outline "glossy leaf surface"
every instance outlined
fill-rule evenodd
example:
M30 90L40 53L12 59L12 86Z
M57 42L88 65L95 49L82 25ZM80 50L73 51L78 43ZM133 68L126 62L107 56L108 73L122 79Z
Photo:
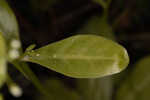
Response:
M130 73L130 75L128 75L126 80L123 83L119 90L118 89L116 100L149 100L150 96L149 94L150 92L150 72L149 74L150 68L150 57L147 57L141 60L136 64L135 65L133 72Z
M128 55L126 51L123 47L116 43L110 40L108 40L102 37L93 35L77 35L55 43L46 46L41 48L34 51L26 52L22 60L40 64L50 69L68 76L78 78L91 78L100 77L117 73L124 69L128 64L129 60Z

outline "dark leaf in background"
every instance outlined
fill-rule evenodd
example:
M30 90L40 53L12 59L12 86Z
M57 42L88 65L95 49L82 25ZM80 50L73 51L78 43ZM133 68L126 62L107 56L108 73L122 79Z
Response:
M149 87L150 81L150 77L149 73L150 65L150 57L145 57L135 64L134 69L130 74L126 76L126 80L122 82L122 84L118 91L117 92L116 100L149 100L150 96L149 94L150 90L150 85Z
M51 100L49 99L56 100L81 100L81 98L79 94L75 91L72 89L70 89L66 86L65 85L62 81L55 79L48 79L50 80L46 80L44 83L45 87L50 91L49 93L50 97L48 98L47 98L43 96L38 96L37 94L37 99L35 100Z

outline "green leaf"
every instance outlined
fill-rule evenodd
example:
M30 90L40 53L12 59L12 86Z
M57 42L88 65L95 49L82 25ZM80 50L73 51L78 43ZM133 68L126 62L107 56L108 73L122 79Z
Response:
M150 72L149 74L150 66L150 57L145 57L145 58L141 60L137 63L135 65L133 72L132 72L128 75L126 80L123 83L117 92L116 100L149 100L150 96L149 94L150 92Z
M37 97L39 97L35 100L81 100L81 99L78 93L72 89L68 88L62 81L55 79L49 79L51 80L46 80L44 83L44 87L45 85L50 92L49 91L49 96L50 94L49 98L48 98L41 96L38 95Z
M27 52L33 50L36 46L37 45L34 44L30 45L30 46L26 48L25 52Z
M116 43L110 40L108 40L102 37L93 35L77 35L61 41L59 42L54 43L41 48L34 51L27 52L25 53L23 58L20 58L24 61L27 61L35 63L37 63L55 71L71 77L80 78L91 78L100 77L117 73L121 71L128 65L129 61L128 55L126 51L123 47Z
M4 40L2 36L2 34L0 31L0 88L2 86L6 79L6 68L7 70L6 65L6 51L5 53L6 49L5 51L5 45Z

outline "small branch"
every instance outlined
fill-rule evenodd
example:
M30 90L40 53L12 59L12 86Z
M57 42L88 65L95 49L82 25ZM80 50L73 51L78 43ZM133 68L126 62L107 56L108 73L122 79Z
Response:
M16 61L15 61L11 63L20 71L20 72L24 74L26 78L30 80L40 92L44 95L48 97L51 97L52 98L49 93L51 92L48 92L47 88L43 87L42 85L36 76L31 70L26 63L23 62L19 63Z

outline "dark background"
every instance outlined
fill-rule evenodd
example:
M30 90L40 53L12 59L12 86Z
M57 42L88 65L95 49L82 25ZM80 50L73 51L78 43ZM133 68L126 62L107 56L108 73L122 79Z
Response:
M38 48L47 44L55 42L65 38L76 34L77 30L79 30L90 17L96 15L101 16L103 9L100 5L96 3L91 0L56 0L49 2L51 0L7 0L9 4L13 10L17 18L19 24L20 30L20 35L24 50L27 47L32 44L36 44ZM130 58L131 65L135 63L139 59L149 54L150 52L150 15L149 10L150 12L150 5L149 7L150 1L148 0L113 0L109 8L109 18L108 20L113 29L113 31L118 42L124 46L128 51ZM5 84L1 91L3 92L6 100L33 100L38 93L39 93L32 84L31 82L24 78L24 76L20 74L17 70L10 65L9 69L9 73L13 78L23 89L24 93L22 97L18 98L14 98L8 91L7 86L6 88ZM41 65L34 64L28 63L41 81L47 80L48 78L53 77L63 81L69 88L76 88L76 79L70 78L54 72L39 66ZM38 1L35 3L33 2Z

